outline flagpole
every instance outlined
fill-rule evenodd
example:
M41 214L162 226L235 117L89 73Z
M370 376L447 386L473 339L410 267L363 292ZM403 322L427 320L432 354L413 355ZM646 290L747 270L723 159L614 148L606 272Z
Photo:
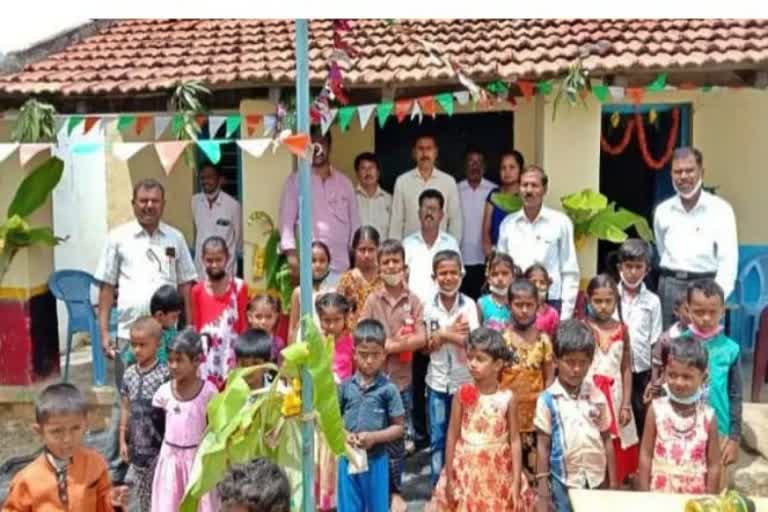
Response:
M308 159L298 157L299 189L299 222L300 226L299 247L301 322L312 318L312 294L311 247L313 232L312 225L311 184L310 165ZM302 511L307 512L314 512L314 433L313 422L308 420L313 409L313 399L312 382L306 369L302 375L302 411L305 418L302 427L302 506ZM297 19L295 24L296 92L297 133L310 134L309 110L308 23L306 19ZM306 332L306 325L301 331Z

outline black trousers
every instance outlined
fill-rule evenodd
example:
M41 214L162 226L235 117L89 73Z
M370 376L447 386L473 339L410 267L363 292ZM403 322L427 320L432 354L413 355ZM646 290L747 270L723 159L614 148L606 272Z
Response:
M428 446L429 440L427 413L426 386L426 374L430 359L428 355L417 351L413 353L412 370L413 408L412 415L414 431L414 442L419 447L424 446Z
M476 300L481 296L483 287L485 283L485 264L481 264L477 265L465 265L465 274L460 291L475 300Z
M646 414L647 410L643 401L643 395L651 377L651 369L645 371L632 373L632 388L631 405L639 439L642 440L642 435L644 428Z

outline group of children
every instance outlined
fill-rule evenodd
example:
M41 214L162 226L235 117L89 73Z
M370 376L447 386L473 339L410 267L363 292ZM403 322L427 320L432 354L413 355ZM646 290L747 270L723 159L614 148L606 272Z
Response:
M661 336L659 300L641 284L650 266L648 248L639 240L629 240L619 249L619 283L607 275L596 275L587 286L587 307L581 318L560 322L557 310L546 302L550 278L541 264L521 271L507 254L493 254L487 265L487 293L476 302L459 291L464 271L460 253L447 249L434 254L432 269L438 292L426 305L408 288L405 252L400 241L362 237L374 247L378 273L364 300L350 298L324 285L330 255L322 243L313 244L313 291L316 320L323 333L334 340L333 368L347 437L348 454L336 459L320 438L316 455L316 498L318 509L345 512L405 510L402 487L406 440L412 439L412 361L415 350L429 353L430 362L426 378L433 494L429 510L570 510L568 488L621 488L691 493L718 492L726 467L735 460L741 425L741 387L738 344L726 337L719 327L724 307L723 291L711 279L693 283L677 305L678 323ZM224 370L279 361L280 350L299 335L296 321L285 336L278 334L281 314L278 301L264 293L249 300L244 320L229 320L230 332L213 335L190 328L174 332L182 299L164 286L152 297L152 315L135 321L131 328L131 362L123 377L119 453L130 465L131 493L143 512L177 510L187 484L194 456L206 429L206 407L226 376L206 369L208 364ZM60 387L40 398L37 422L47 448L37 465L64 466L95 491L109 488L106 466L95 454L78 447L85 405L77 391ZM29 478L41 469L32 466L14 479L8 503L34 503L35 483ZM200 511L217 511L225 499L214 490L201 501ZM77 509L107 511L113 498L70 495L68 499L104 501L104 505ZM260 372L248 376L251 389L263 388L267 374ZM210 278L222 264L203 257ZM5 505L7 510L38 510L34 507ZM52 396L57 393L70 394L69 402ZM227 351L213 350L228 338ZM65 452L54 443L68 440ZM220 243L203 246L221 252ZM72 423L58 426L60 417Z

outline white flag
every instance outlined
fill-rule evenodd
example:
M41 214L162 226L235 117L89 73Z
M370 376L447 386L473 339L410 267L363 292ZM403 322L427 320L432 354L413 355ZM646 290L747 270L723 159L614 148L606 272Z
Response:
M209 139L215 139L217 133L220 128L226 121L226 116L209 116Z
M366 105L358 106L358 112L361 128L361 129L365 129L366 126L372 114L376 108L376 104L370 104Z
M328 111L328 115L321 116L321 131L324 136L330 128L334 121L338 113L338 109L332 109Z
M245 151L256 158L261 157L273 139L269 138L258 138L256 139L252 139L236 140L237 144Z
M170 123L171 119L171 115L156 115L154 118L154 134L156 139L160 138Z
M466 105L469 101L470 95L469 91L459 91L454 93L454 96L460 105Z
M19 147L19 143L0 143L0 164L4 161Z
M131 158L148 144L148 142L122 142L113 144L113 153L115 157L122 161L127 161Z

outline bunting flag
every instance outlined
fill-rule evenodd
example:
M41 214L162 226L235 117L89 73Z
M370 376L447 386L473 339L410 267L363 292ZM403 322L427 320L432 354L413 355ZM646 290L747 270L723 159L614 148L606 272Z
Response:
M426 115L430 115L434 119L436 116L436 96L424 96L417 99L417 101L422 111Z
M208 160L211 164L216 165L220 162L221 158L221 141L217 140L199 139L196 142L201 151L205 154Z
M136 118L132 115L122 115L118 117L117 129L122 132L130 128L135 122Z
M25 143L19 145L19 158L21 166L23 167L38 154L46 150L50 150L53 145L50 143Z
M402 122L410 112L413 101L412 99L400 99L395 102L395 113L398 123L403 123Z
M536 89L537 93L544 96L549 95L552 91L553 85L551 80L541 80L535 84Z
M84 122L84 131L83 129L84 134L85 134L89 133L94 126L101 120L98 116L86 116Z
M291 153L303 158L306 158L307 149L309 145L310 139L309 134L296 134L294 135L289 135L281 139L281 141Z
M252 136L257 126L262 122L263 118L263 114L250 114L245 116L246 126L246 132L248 136Z
M641 87L633 87L625 89L629 95L635 105L638 105L642 103L645 90Z
M530 101L533 97L535 93L535 86L534 82L522 80L518 80L516 83L522 94L527 101Z
M142 149L148 145L148 142L122 142L113 144L112 149L113 155L121 161L127 161Z
M361 129L364 130L372 114L376 107L376 104L369 104L363 105L357 107Z
M20 145L17 143L0 143L0 163L4 162Z
M667 73L663 72L664 73L660 73L654 81L646 87L646 90L653 92L659 92L664 91L666 87L666 83Z
M156 139L159 139L163 134L169 125L173 117L169 115L156 115L154 122L154 135ZM178 123L180 123L180 116L173 116L174 124L174 132L178 132Z
M336 117L339 109L331 109L324 115L322 115L320 119L322 136L327 133Z
M259 138L261 139L238 140L236 141L239 147L254 157L257 158L261 157L265 151L272 141L272 139L268 138Z
M625 90L623 87L615 86L609 86L608 89L610 95L613 100L618 101L623 100L625 94Z
M592 91L594 95L600 103L604 103L607 99L609 93L608 86L604 85L592 85Z
M135 122L135 131L136 135L141 135L144 130L148 124L152 122L152 116L144 115L140 116L137 116Z
M72 144L71 148L73 155L86 155L94 153L104 148L104 142L79 142Z
M442 93L435 96L437 102L443 110L448 116L452 116L454 112L454 98L453 94L449 93Z
M67 136L71 136L76 127L77 127L84 121L84 117L79 115L69 117L67 124Z
M241 115L230 115L226 117L226 125L225 138L232 138L235 133L240 130L241 122Z
M346 132L349 128L349 126L356 112L356 106L345 106L338 109L339 126L342 133Z
M54 123L54 133L58 135L59 136L65 136L65 125L66 119L63 117L56 117Z
M394 103L390 101L391 102L384 102L377 105L377 115L380 128L385 125L387 119L391 113L394 107Z
M191 141L187 140L181 140L179 141L155 142L154 146L161 164L166 174L168 176L182 153Z
M412 122L417 116L420 124L422 123L423 119L423 115L418 101L413 101L413 107L411 112L410 119Z
M212 139L216 138L218 132L222 125L226 122L227 118L226 116L211 116L208 118L209 126L209 138Z
M457 102L461 105L465 105L469 103L470 95L469 91L458 91L453 94Z

